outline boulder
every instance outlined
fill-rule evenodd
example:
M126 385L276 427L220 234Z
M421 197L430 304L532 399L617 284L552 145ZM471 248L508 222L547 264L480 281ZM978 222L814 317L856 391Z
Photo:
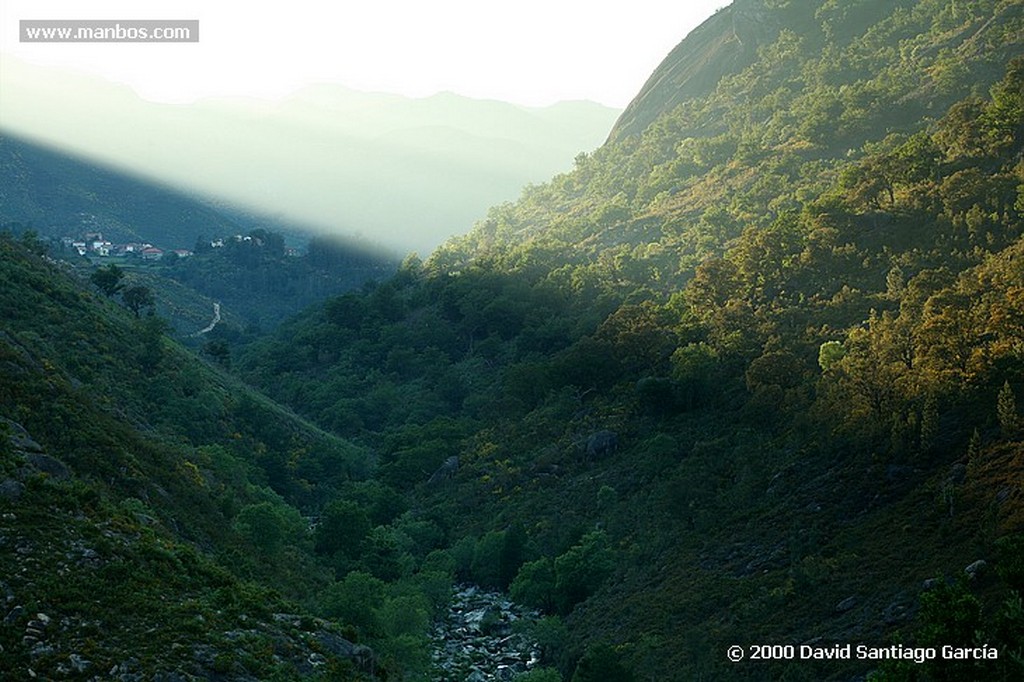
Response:
M364 645L356 644L334 633L322 629L315 634L315 638L324 650L336 656L350 660L361 670L370 671L375 667L375 656L372 649Z
M10 478L8 478L1 482L0 483L0 498L6 499L10 501L15 501L19 499L24 491L24 485L18 481Z
M57 459L48 455L39 453L27 453L28 464L40 472L48 475L55 480L65 480L71 477L70 471L64 463Z
M987 562L980 559L974 562L973 562L964 569L965 573L968 575L969 579L974 580L984 573L987 567Z
M458 456L451 456L430 476L428 483L432 485L436 485L450 480L454 478L459 468L459 460Z
M0 418L0 428L6 428L10 435L8 437L11 445L15 451L23 454L34 453L42 453L43 449L41 445L34 440L24 428L18 423L5 418Z
M844 599L838 603L835 607L836 612L843 613L851 610L856 606L857 600L855 596L851 596Z
M618 443L616 433L609 430L599 430L589 435L585 444L585 452L587 460L592 460L604 457L612 454L616 451Z

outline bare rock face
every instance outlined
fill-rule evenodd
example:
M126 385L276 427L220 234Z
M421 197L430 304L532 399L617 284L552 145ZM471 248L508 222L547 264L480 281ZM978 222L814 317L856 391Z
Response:
M29 465L37 471L48 475L55 480L65 480L71 477L70 471L64 463L53 457L45 454L37 453L30 453L27 458Z
M756 0L736 1L730 6L720 10L688 35L670 53L658 67L620 117L609 135L610 142L641 133L661 114L671 110L685 101L710 94L724 76L738 72L752 64L757 56L758 48L773 41L778 34L781 23Z
M18 423L8 419L0 417L0 429L6 430L9 434L8 438L11 446L15 453L24 456L33 453L43 453L44 451L41 445L34 440L24 428Z
M8 433L8 442L16 458L28 464L30 471L43 473L57 480L65 480L71 477L71 473L68 467L60 460L46 453L43 447L33 439L26 429L18 423L8 419L0 417L0 432ZM25 488L18 482L9 479L0 483L0 497L13 500L20 496Z

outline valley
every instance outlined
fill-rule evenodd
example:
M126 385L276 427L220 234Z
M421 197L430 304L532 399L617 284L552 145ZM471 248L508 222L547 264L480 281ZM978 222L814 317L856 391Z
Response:
M649 680L1018 680L1024 670L1024 167L1024 4L1017 0L802 1L736 0L683 39L642 87L598 149L577 155L572 168L488 210L469 231L425 254L398 256L250 219L3 135L0 251L0 676L62 679L513 680L520 682L645 682ZM122 259L124 285L147 287L155 301L145 306L99 275L115 258L59 252L67 221L85 211L124 239L195 244L192 256L153 263Z

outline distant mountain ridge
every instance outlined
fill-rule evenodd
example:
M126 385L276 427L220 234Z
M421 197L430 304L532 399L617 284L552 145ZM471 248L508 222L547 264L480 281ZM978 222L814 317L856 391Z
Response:
M0 115L5 130L128 169L153 179L305 223L332 234L358 233L399 250L427 252L448 236L466 231L488 206L515 198L523 186L569 168L575 155L599 146L619 112L591 102L571 102L538 109L444 93L417 99L378 93L364 93L333 85L311 86L277 102L243 98L206 99L190 105L161 105L143 101L128 89L95 79L4 60L0 67L6 85Z

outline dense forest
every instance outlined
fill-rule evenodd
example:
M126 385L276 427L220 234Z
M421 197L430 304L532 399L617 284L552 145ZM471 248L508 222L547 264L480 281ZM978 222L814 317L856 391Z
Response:
M355 679L492 679L486 669L451 671L438 659L433 624L443 618L458 583L501 592L535 612L512 629L536 645L539 659L507 677L525 682L723 679L1017 680L1024 674L1024 445L1024 111L1024 3L1017 1L736 0L679 44L597 152L577 156L575 169L492 209L467 236L450 240L424 260L410 255L394 275L312 306L263 337L234 339L222 348L233 373L191 355L162 335L160 317L133 317L49 260L31 237L3 239L4 360L0 414L21 427L75 474L61 477L18 463L24 448L4 450L6 542L32 551L8 553L0 590L25 607L0 628L8 669L73 667L69 654L97 661L93 673L126 664L124 652L141 647L126 671ZM905 651L947 645L983 653L984 659L729 661L728 648L759 644L826 648L850 643ZM118 563L146 567L136 580L153 605L148 613L128 614L65 593L104 584ZM67 618L118 624L117 637L69 625L48 652L20 643L30 613L56 610ZM60 559L41 570L34 548L62 543L101 553L59 581ZM156 622L188 643L169 650L139 633ZM70 531L43 520L51 508L64 510Z
M303 308L345 291L359 289L366 283L388 277L397 269L398 262L395 257L364 241L313 236L300 251L287 249L284 235L272 230L257 228L246 233L221 236L216 240L220 248L213 248L209 237L199 235L194 254L186 258L172 259L148 274L173 281L220 303L240 319L230 331L218 330L218 334L237 335L240 331L251 334L270 329ZM164 291L166 285L156 281L153 288Z

